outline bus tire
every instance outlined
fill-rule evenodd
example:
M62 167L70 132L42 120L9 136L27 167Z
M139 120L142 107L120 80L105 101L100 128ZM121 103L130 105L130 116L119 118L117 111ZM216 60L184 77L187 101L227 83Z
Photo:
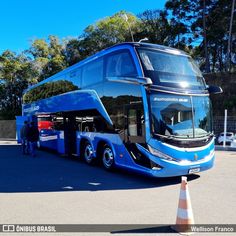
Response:
M102 163L103 165L106 170L110 170L114 169L114 154L110 146L106 144L105 144L102 151Z
M90 142L86 141L82 146L82 156L86 163L90 165L94 163L94 159L93 150L92 146Z

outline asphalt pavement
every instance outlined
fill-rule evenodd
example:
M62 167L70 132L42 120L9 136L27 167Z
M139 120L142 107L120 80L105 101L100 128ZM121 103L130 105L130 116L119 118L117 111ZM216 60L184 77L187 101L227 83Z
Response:
M38 151L35 158L21 154L20 146L12 143L1 143L0 148L0 224L159 224L170 225L175 223L180 189L180 177L156 179L119 170L112 172L107 172L99 166L89 166L79 159L62 157L56 154L43 151ZM187 177L194 216L195 224L234 224L236 217L236 152L217 151L214 169ZM169 233L173 235L171 229Z

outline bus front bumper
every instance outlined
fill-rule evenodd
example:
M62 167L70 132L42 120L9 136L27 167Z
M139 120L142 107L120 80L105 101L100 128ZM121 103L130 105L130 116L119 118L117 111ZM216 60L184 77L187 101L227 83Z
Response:
M213 149L209 154L202 159L198 161L183 161L185 160L178 162L174 161L170 161L163 159L158 158L158 165L157 167L154 166L150 171L150 175L154 177L164 177L179 176L192 174L200 172L205 171L213 167L214 163L215 155L215 153ZM150 159L154 160L153 155ZM156 163L155 160L154 163Z

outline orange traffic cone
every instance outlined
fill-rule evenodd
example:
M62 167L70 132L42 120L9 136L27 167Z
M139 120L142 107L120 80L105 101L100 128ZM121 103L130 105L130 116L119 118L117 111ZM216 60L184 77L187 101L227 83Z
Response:
M187 177L184 177L183 175L182 179L180 193L178 208L177 212L176 225L175 224L172 228L176 231L182 234L192 234L190 226L194 224L194 221L192 209L190 197L188 189L187 181Z

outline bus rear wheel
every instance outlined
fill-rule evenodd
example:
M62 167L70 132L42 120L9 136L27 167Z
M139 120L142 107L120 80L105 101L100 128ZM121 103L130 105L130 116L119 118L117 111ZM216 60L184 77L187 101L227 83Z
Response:
M82 149L82 154L84 159L87 164L92 164L94 161L93 150L92 146L89 142L85 142Z
M114 155L112 150L110 146L106 144L103 148L102 155L102 161L103 165L106 170L112 170L114 167Z

